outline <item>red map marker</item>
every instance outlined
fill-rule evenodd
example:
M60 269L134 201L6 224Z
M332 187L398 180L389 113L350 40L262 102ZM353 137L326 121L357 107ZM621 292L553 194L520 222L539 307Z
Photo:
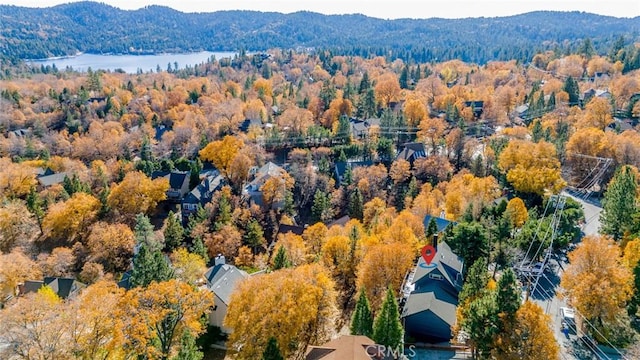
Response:
M436 249L431 245L427 245L422 248L421 252L422 256L425 261L427 265L430 265L432 261L436 254Z

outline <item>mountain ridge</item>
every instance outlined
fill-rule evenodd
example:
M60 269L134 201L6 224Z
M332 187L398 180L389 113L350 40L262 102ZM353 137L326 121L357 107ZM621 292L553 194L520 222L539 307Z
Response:
M341 53L367 56L392 53L396 56L412 58L423 61L458 58L465 61L483 63L487 61L512 59L527 60L537 51L578 46L583 39L590 38L597 52L606 52L614 39L623 36L628 43L640 40L640 18L619 18L582 12L536 11L512 16L457 19L430 18L426 19L402 19L386 20L359 14L327 15L309 11L299 11L292 13L265 12L242 10L185 13L166 6L153 5L134 10L123 10L106 4L86 1L58 5L47 8L32 8L10 5L1 5L0 53L5 57L27 59L71 55L79 52L124 54L202 51L235 51L242 48L259 51L275 48L329 48Z

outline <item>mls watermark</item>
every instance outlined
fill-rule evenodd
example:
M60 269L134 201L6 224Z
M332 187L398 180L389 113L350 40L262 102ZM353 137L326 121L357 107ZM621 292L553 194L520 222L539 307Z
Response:
M415 345L411 345L406 347L401 346L395 347L389 347L382 345L373 344L366 347L366 353L373 359L410 359L416 356Z

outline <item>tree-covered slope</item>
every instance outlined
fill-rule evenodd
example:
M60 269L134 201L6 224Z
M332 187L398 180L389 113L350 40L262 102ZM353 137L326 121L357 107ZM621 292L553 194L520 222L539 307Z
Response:
M606 50L614 38L624 36L627 41L637 40L640 29L640 18L624 19L577 12L534 12L515 16L495 18L443 19L410 19L386 20L357 15L325 15L308 12L287 14L246 11L224 11L212 13L183 13L166 7L154 6L128 11L93 2L79 2L47 8L30 8L0 5L0 54L15 58L39 58L68 55L78 52L105 53L138 53L234 50L241 48L252 50L263 50L275 47L317 47L339 49L343 52L364 55L392 50L399 55L412 57L422 60L459 58L466 61L483 62L494 59L526 59L537 50L557 47L563 49L579 44L583 38L590 38L597 50Z

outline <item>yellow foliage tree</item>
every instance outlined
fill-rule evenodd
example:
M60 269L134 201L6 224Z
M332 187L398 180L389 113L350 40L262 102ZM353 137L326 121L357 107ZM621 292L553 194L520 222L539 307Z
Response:
M560 163L557 157L555 148L553 144L542 141L538 143L534 143L524 140L512 139L499 157L499 166L507 175L507 179L514 187L517 191L542 195L547 191L557 193L566 185L560 174Z
M138 213L147 213L155 208L158 202L166 199L166 192L169 188L169 184L167 178L159 178L152 180L143 173L138 171L134 171L126 174L122 182L118 184L113 185L107 199L108 205L122 216L132 220Z
M228 347L238 349L237 358L251 360L260 359L270 337L275 337L284 358L300 358L309 344L317 344L325 342L333 332L333 322L336 313L335 309L336 295L333 282L327 270L319 264L311 264L292 269L284 269L262 275L251 277L239 284L232 295L224 325L233 329L228 340Z
M321 222L317 222L317 223L310 226L305 229L302 236L305 241L308 250L310 254L319 255L323 246L327 239L327 234L328 230L325 224Z
M597 326L607 323L613 323L617 321L616 317L624 310L627 302L631 297L633 276L630 270L622 264L619 247L610 238L598 236L586 236L578 247L568 255L570 265L567 268L562 277L560 285L564 290L564 295L571 305L575 307L580 313Z
M415 127L427 118L427 110L425 104L421 100L416 98L412 98L407 100L404 105L404 115L406 120L409 125Z
M51 238L62 240L66 240L71 244L75 238L84 234L86 229L94 222L97 217L101 205L99 200L93 196L82 192L74 193L69 200L57 203L51 206L43 220L43 231Z
M528 213L525 205L523 200L518 197L514 197L508 202L506 210L509 214L513 226L517 228L521 227L527 221L528 217Z
M495 345L500 349L499 358L506 360L515 360L560 359L560 349L551 326L552 322L550 316L544 313L543 309L538 305L530 301L526 301L517 311L515 317L515 323L510 331L499 334Z
M122 323L119 318L113 315L118 313L118 307L124 295L124 290L111 281L100 281L83 290L79 296L70 303L69 315L71 319L72 349L78 359L123 359L122 347L124 342L121 332Z
M391 73L388 73L383 75L378 79L374 89L375 97L377 101L381 106L387 108L392 101L398 101L401 91L400 85L396 75Z
M89 250L89 260L103 264L105 270L112 272L119 271L125 271L129 264L132 256L135 243L134 233L126 224L110 224L103 222L97 222L92 227L86 243Z
M357 277L358 288L365 288L371 304L372 309L378 309L388 288L399 289L407 272L413 265L414 260L418 254L410 245L395 242L390 244L382 244L371 247L364 256L358 268Z
M303 264L306 262L307 248L302 237L298 235L288 232L289 233L279 234L277 241L273 247L273 249L277 250L282 246L286 250L287 258L291 265L295 267ZM275 259L275 251L271 260L273 266L273 262Z
M37 264L18 249L11 252L4 254L0 254L0 294L5 295L14 295L17 289L17 285L25 280L38 279L42 277L42 274Z
M203 258L199 254L190 253L186 248L180 248L171 253L170 257L176 278L188 284L195 285L201 280L203 275L206 270L206 264Z
M37 184L34 168L18 163L14 163L8 158L0 158L0 167L3 171L0 171L0 199L5 198L24 197L30 192L31 188Z
M236 156L244 144L241 140L234 136L228 135L221 140L214 141L209 143L199 152L200 158L206 161L210 161L223 175L228 173L233 160Z
M124 348L128 352L138 355L143 355L149 358L159 358L166 359L176 354L180 347L180 340L183 334L187 332L196 337L206 330L200 318L213 306L213 294L209 291L201 291L179 280L170 280L166 282L153 282L147 288L139 287L127 292L121 302L119 314L125 321L123 330L126 341Z

